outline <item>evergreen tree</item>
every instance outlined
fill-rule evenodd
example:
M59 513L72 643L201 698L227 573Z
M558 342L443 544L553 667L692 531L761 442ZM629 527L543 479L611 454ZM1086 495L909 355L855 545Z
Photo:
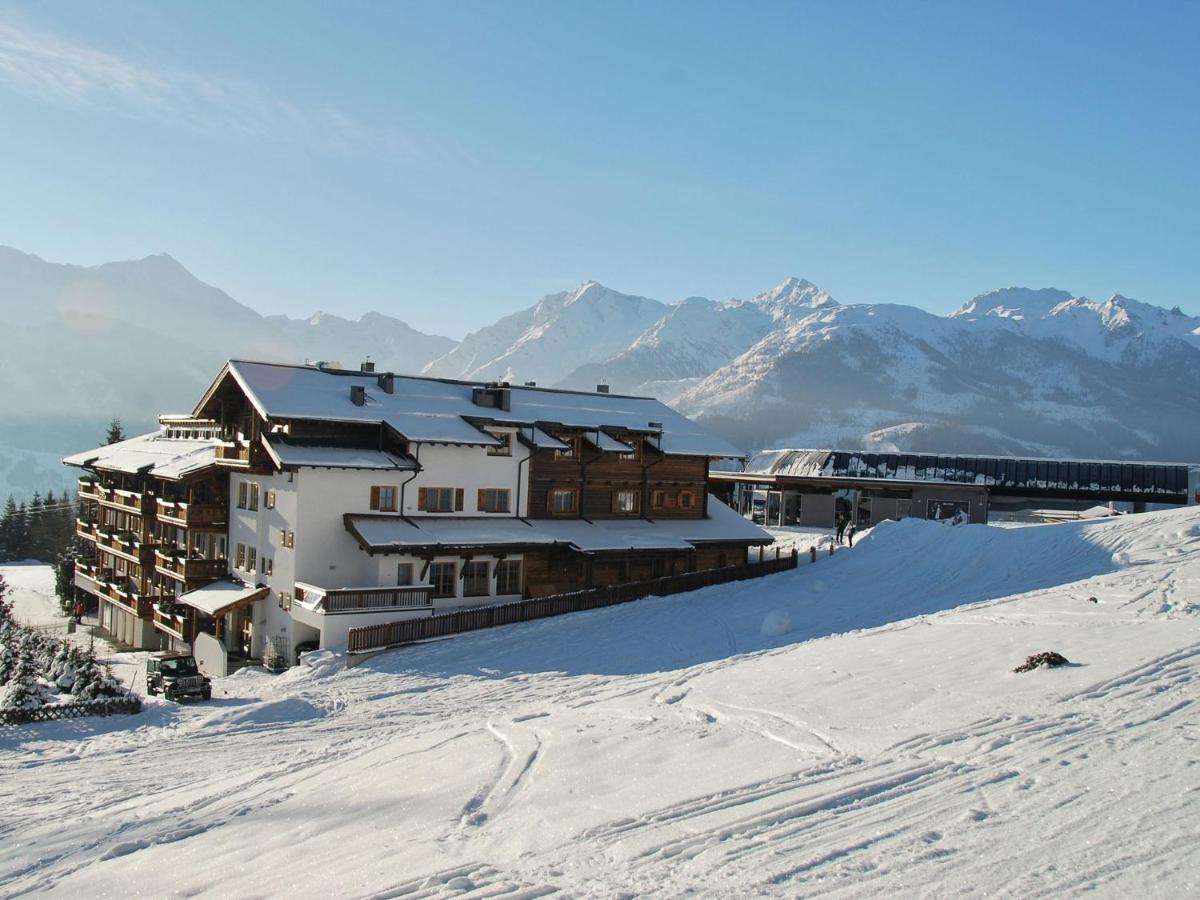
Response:
M7 683L0 692L0 707L11 709L35 709L43 705L42 691L36 677L36 666L27 647L23 644L18 650L15 664Z
M17 525L18 507L12 495L10 494L5 505L2 517L0 517L0 560L7 561L17 559L14 552L16 540L15 536Z
M0 629L12 622L12 615L11 604L7 597L9 587L2 573L0 573Z
M17 505L13 520L13 525L8 548L8 556L10 560L19 561L26 559L29 546L29 516L26 504L22 502Z
M105 441L106 444L113 444L125 440L125 437L122 425L118 417L114 416L110 423Z

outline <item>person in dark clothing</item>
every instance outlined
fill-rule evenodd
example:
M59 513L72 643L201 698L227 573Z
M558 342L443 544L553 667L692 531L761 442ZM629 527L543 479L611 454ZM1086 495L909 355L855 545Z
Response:
M836 543L839 544L843 543L843 537L847 524L847 518L839 516L836 522Z
M77 601L74 606L73 611L74 617L76 624L80 624L85 612L85 607L81 601Z
M846 534L849 546L852 547L853 543L854 535L856 531L856 525L852 522L850 522L846 531Z

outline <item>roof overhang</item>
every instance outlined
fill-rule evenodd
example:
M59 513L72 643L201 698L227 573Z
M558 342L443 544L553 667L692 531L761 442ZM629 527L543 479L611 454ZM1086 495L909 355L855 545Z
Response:
M237 607L250 604L266 597L269 593L270 588L249 585L229 579L222 579L180 595L177 600L211 617L217 617Z

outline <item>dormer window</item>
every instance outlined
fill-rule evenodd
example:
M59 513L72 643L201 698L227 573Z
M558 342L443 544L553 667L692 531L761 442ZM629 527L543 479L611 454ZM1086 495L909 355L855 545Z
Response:
M577 435L554 435L557 439L567 446L562 449L556 450L556 458L563 459L578 459L580 456L581 437Z
M506 457L512 455L513 441L513 433L492 433L488 433L502 443L497 446L491 446L487 448L487 455L492 456L502 456Z

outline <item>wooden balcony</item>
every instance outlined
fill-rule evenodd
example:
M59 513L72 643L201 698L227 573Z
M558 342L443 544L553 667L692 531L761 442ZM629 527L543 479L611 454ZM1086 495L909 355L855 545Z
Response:
M228 573L228 561L224 559L217 560L198 558L191 558L159 550L155 552L155 569L159 573L179 581L206 581L221 578Z
M84 479L80 478L78 482L78 496L82 499L86 499L99 500L99 484L91 479Z
M76 533L78 537L86 541L95 542L97 539L97 526L96 522L87 520L82 518L76 518Z
M152 617L154 610L153 605L154 597L137 593L110 581L97 581L97 594L122 609L140 618L147 619Z
M187 503L178 501L171 501L160 498L156 500L156 513L159 521L181 527L216 526L227 523L228 511L224 504Z
M95 533L96 546L117 554L130 561L143 565L149 565L156 545L151 540L143 540L143 536L129 532L114 532L96 528Z
M251 450L249 444L228 444L216 446L216 458L219 465L236 468L248 468L251 464Z
M164 612L162 607L166 604L160 603L155 605L153 620L156 629L184 642L191 642L193 634L193 623L190 617L180 612ZM166 606L169 611L171 606Z
M154 497L150 494L100 487L97 499L102 506L121 510L143 516L150 514L154 508Z
M297 599L312 611L331 614L381 611L410 608L427 608L431 606L431 589L428 585L396 587L326 589L296 586Z

